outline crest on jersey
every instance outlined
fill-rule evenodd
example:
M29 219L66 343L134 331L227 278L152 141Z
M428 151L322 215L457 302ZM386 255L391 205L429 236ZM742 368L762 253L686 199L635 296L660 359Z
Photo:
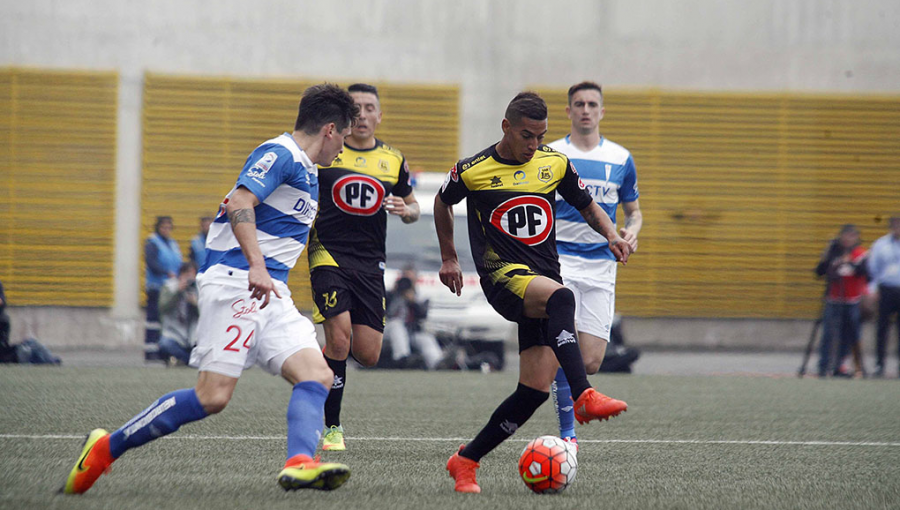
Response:
M251 178L263 180L268 172L272 167L278 156L273 152L266 152L247 172L247 176Z
M357 167L365 167L366 165L366 159L363 157L357 157L354 164Z
M356 174L340 177L334 184L332 190L332 198L335 205L342 211L348 214L359 216L370 216L374 214L380 209L385 196L385 190L383 184L379 180L369 176Z
M379 169L383 172L388 172L389 170L389 165L387 161L382 159L379 159L378 164Z
M553 179L553 174L552 167L548 165L549 166L545 166L539 167L538 172L538 179L543 182L548 182Z
M535 246L545 241L553 231L553 210L549 201L543 197L531 195L524 195L506 200L494 209L491 214L490 223L496 228L519 241L529 246Z

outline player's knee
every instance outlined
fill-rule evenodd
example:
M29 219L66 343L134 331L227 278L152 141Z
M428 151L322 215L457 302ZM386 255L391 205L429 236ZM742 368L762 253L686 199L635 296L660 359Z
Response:
M561 313L570 314L574 316L576 303L574 293L569 289L565 287L561 287L554 292L547 301L546 308L546 312L548 316L557 313Z
M592 358L584 358L584 364L585 370L588 375L592 375L597 373L602 363L602 359Z
M198 391L198 399L207 414L215 414L219 413L225 409L230 400L231 396L231 392L211 392L207 394L200 394Z
M332 388L334 381L334 373L326 364L324 367L320 367L311 374L309 379L320 383L327 388L330 389Z
M378 362L380 358L380 350L367 350L369 351L358 352L354 352L354 358L361 364L366 367L371 367L375 366Z

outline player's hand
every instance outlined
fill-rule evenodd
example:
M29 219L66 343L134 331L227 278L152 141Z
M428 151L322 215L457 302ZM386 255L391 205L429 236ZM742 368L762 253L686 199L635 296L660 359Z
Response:
M631 246L632 253L637 251L638 246L638 242L637 235L631 232L624 228L619 231L621 237Z
M384 209L390 214L396 215L404 218L409 215L408 206L402 198L394 196L389 196L384 199Z
M439 273L439 277L442 283L449 288L450 291L456 293L457 297L461 295L461 290L463 286L463 278L461 268L457 260L448 260L443 262Z
M609 238L609 247L616 258L616 260L623 263L623 265L627 264L628 257L633 251L632 247L622 237L617 234L615 234Z
M263 301L259 309L265 308L269 303L270 297L270 293L274 293L277 298L281 298L270 275L265 267L251 267L248 276L249 284L248 288L251 292L251 299Z

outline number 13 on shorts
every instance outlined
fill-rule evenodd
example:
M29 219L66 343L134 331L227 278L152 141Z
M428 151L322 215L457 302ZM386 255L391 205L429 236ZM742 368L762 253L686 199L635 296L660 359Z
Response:
M241 352L241 349L246 349L248 352L252 345L252 339L256 329L250 329L249 333L247 333L245 337L241 327L233 324L226 329L226 333L234 338L224 347L223 351L237 352Z

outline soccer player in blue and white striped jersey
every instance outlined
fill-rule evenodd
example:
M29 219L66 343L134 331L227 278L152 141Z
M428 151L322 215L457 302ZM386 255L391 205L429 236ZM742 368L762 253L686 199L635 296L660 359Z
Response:
M200 317L198 327L198 343L191 355L191 365L200 368L196 386L167 393L112 434L96 428L88 436L78 461L71 471L62 492L75 495L87 491L117 458L127 451L178 430L180 426L222 411L230 400L242 371L257 363L273 375L280 375L293 386L287 412L287 461L277 480L285 490L308 488L330 490L339 487L349 476L349 469L342 464L317 462L313 458L322 429L324 403L334 376L316 342L314 325L296 310L286 283L288 274L305 247L309 230L316 214L318 198L318 165L329 165L340 152L360 111L348 93L337 86L325 84L306 89L301 100L294 131L271 139L255 149L246 162L233 189L227 194L208 236L206 261L198 278Z
M550 144L550 147L566 155L575 166L586 188L594 199L615 224L618 205L621 203L624 214L624 228L620 229L620 236L636 250L638 234L642 226L642 215L638 200L639 195L634 161L628 150L602 136L597 128L605 112L601 86L593 82L585 81L569 88L566 112L571 122L571 131L569 135ZM609 339L614 312L616 269L616 258L609 249L607 239L594 231L576 209L564 201L557 201L557 247L564 284L573 291L576 297L576 325L586 372L592 374L597 372L603 360ZM574 442L575 438L571 391L561 369L551 390L559 417L560 436Z

